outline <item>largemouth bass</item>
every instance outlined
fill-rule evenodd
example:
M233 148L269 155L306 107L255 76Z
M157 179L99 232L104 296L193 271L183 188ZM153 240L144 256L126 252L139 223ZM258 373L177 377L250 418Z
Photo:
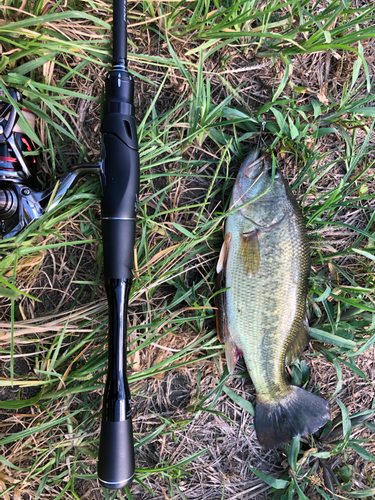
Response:
M330 419L329 405L325 400L288 382L285 372L285 364L298 356L307 343L309 334L306 313L306 301L310 268L309 245L302 213L288 185L280 173L276 172L273 179L271 166L266 156L259 157L259 150L253 150L242 163L234 187L230 205L231 214L226 220L224 241L217 266L217 288L230 288L216 296L218 334L220 339L226 343L226 357L229 371L232 372L239 356L243 355L248 371L256 390L255 430L260 443L267 448L277 447L290 441L293 436L314 433Z

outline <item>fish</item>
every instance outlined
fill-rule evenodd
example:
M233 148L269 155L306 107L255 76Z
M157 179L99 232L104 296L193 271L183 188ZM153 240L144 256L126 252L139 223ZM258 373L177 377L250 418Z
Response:
M306 313L306 303L310 270L310 252L306 227L301 210L288 184L278 170L273 169L268 156L260 154L260 150L256 148L250 152L241 165L235 182L225 225L225 234L216 269L216 290L223 290L215 296L218 338L224 343L228 370L232 374L239 356L243 356L248 371L256 390L255 429L258 441L265 448L276 448L290 442L294 436L312 434L325 425L330 418L329 403L322 398L290 383L285 373L285 365L298 357L309 341L309 328Z

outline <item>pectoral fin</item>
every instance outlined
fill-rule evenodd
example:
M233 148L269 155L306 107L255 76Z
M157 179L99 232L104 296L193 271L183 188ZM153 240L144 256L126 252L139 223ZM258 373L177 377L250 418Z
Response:
M308 321L306 316L304 320L301 324L299 330L297 334L293 339L288 346L286 356L286 363L288 365L298 358L308 343L309 341L309 326Z
M260 230L256 229L250 232L241 234L240 243L239 255L244 265L245 271L249 277L256 276L259 270L260 258L259 231Z

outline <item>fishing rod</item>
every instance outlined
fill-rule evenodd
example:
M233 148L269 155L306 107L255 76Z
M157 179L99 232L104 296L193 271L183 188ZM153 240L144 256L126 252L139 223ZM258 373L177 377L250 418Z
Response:
M101 128L103 138L102 161L102 182L103 186L102 215L103 248L105 285L108 299L109 311L108 374L104 395L101 433L99 450L98 475L100 483L107 488L116 489L131 485L135 469L130 394L126 374L126 356L127 310L132 278L136 216L138 201L140 171L137 134L133 107L134 87L133 79L127 70L127 17L126 0L114 0L113 11L113 65L107 77L105 86L106 94L104 112Z
M36 158L24 155L26 151L32 151L31 144L23 130L17 126L18 116L17 109L22 102L22 95L17 89L9 88L0 92L0 235L5 239L16 235L49 210L54 209L77 179L86 174L96 174L100 176L103 193L101 205L105 287L108 301L109 317L108 346L108 372L104 393L98 461L98 476L100 484L109 489L118 489L131 485L135 468L130 392L126 375L127 339L127 312L129 296L131 290L136 218L140 178L138 144L133 104L134 82L127 69L127 19L126 0L113 0L113 62L105 82L105 100L101 126L102 140L102 158L98 164L78 165L60 179L56 185L42 191L31 167ZM27 109L23 109L24 116L31 124L36 118Z

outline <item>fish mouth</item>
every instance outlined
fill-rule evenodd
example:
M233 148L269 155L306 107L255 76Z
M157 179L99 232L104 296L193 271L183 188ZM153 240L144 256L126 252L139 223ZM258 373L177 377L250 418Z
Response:
M259 158L260 150L256 147L249 152L241 164L239 172L243 172L255 161Z
M249 178L253 178L264 172L267 166L267 162L268 158L266 154L259 156L260 152L259 148L255 148L255 149L251 151L245 159L241 166L240 171L242 173Z

